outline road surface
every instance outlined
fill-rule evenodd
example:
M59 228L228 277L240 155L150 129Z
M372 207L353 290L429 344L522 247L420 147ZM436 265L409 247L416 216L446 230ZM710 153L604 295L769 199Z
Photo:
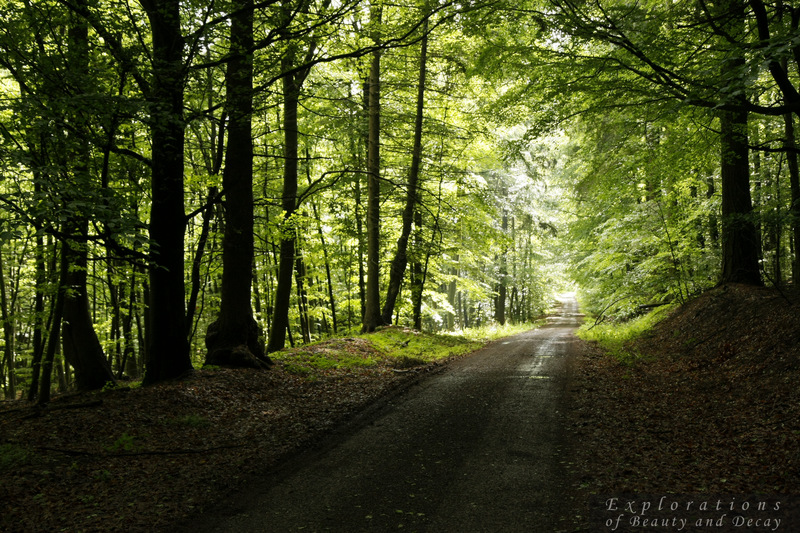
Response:
M254 490L224 516L203 516L193 532L369 532L410 531L426 532L549 533L570 530L572 507L568 499L566 475L568 440L562 426L571 364L577 342L573 334L580 320L574 295L563 295L557 312L544 327L493 343L474 354L451 363L445 371L425 379L390 401L374 418L323 451L299 457L272 482Z

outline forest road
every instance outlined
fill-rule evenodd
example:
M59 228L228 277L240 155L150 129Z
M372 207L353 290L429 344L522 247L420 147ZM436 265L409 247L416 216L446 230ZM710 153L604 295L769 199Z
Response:
M551 533L569 530L575 509L570 500L566 464L569 446L564 418L572 364L578 341L573 333L581 321L574 295L562 295L557 313L544 327L495 342L470 356L452 362L445 371L424 379L389 401L375 416L325 449L295 459L292 466L245 494L224 515L201 516L192 532L385 532L394 531L452 533Z

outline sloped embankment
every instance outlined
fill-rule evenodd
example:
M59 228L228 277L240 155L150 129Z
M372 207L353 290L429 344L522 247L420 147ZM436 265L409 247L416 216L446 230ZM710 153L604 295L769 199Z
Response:
M643 357L629 365L602 354L596 346L589 345L576 373L573 418L577 454L576 483L587 496L620 493L659 494L671 493L696 494L800 494L800 292L730 285L712 290L676 310L630 348Z

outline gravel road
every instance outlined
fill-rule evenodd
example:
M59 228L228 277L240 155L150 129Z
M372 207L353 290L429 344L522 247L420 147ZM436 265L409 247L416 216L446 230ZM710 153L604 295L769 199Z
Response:
M574 296L563 295L558 313L542 328L498 341L475 353L450 364L445 371L419 381L324 448L298 456L262 485L245 494L224 516L202 517L194 532L374 532L405 531L431 532L548 533L570 530L572 508L568 495L566 468L569 444L563 424L571 364L577 343L573 333L580 320Z

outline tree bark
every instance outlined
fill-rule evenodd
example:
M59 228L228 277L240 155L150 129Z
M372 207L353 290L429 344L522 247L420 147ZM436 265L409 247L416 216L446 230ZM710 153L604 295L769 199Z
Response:
M180 0L147 0L142 2L150 21L152 37L152 62L153 76L149 123L152 143L151 209L149 231L150 241L149 342L144 383L150 384L179 377L192 370L189 345L186 335L184 280L184 239L186 222L184 208L184 139L183 100L185 71L183 61L183 49L184 41L181 30Z
M792 258L792 282L797 286L800 282L800 171L798 167L798 161L797 148L793 114L784 114L785 136L785 144L789 173L791 197L791 202L789 212L791 221L791 228L794 247L794 254Z
M507 246L504 242L500 258L500 262L498 292L496 299L495 319L499 324L504 325L506 321L506 311L507 281L508 276L507 267ZM504 210L502 217L502 225L503 237L505 240L508 227L508 215Z
M36 274L34 304L34 323L33 346L32 375L27 397L29 402L34 402L38 393L39 381L41 374L42 359L44 354L44 331L45 327L44 314L45 307L44 302L44 293L47 282L47 274L45 260L45 248L44 237L40 234L36 235L36 250L35 254ZM37 192L41 190L41 185L34 185Z
M223 177L225 227L223 241L223 270L220 311L217 319L209 326L206 336L207 353L205 363L213 365L255 367L268 367L272 362L266 355L260 329L253 315L251 297L254 250L253 148L252 131L253 96L253 4L252 0L239 0L233 3L230 30L231 56L227 64L226 87L226 106L229 119L228 136Z
M61 289L64 293L62 316L62 345L64 358L74 368L76 385L79 390L101 389L108 382L115 382L114 376L95 331L91 317L87 287L87 276L88 254L85 240L80 241L66 241L62 248L62 260L66 265L62 270ZM84 236L88 229L88 221L84 220L79 223L84 227L75 228L77 235Z
M15 347L15 330L14 323L12 319L13 310L9 308L9 304L7 296L5 276L5 269L2 252L2 247L0 247L0 319L3 323L4 347L2 359L0 362L0 380L5 390L5 397L8 399L16 399L16 381L14 353Z
M365 309L362 326L362 332L372 332L379 326L384 325L380 305L380 172L381 168L380 153L380 97L381 51L377 48L372 54L369 81L369 121L367 175L367 280ZM372 5L370 9L371 23L377 26L381 23L382 10L380 5ZM373 33L373 42L380 44L380 35L376 29Z
M722 227L722 281L762 285L759 264L758 234L752 218L752 207L750 190L749 153L747 134L747 111L722 111L720 115L721 135Z
M762 284L759 265L760 239L754 222L750 186L747 98L743 81L737 78L728 80L731 85L729 99L732 108L720 111L721 184L722 194L721 214L722 218L722 266L721 281L758 285ZM743 0L725 0L722 4L727 19L724 30L734 37L744 36L745 7ZM745 63L742 50L734 48L726 52L729 56L724 60L721 68L723 77L741 71Z

